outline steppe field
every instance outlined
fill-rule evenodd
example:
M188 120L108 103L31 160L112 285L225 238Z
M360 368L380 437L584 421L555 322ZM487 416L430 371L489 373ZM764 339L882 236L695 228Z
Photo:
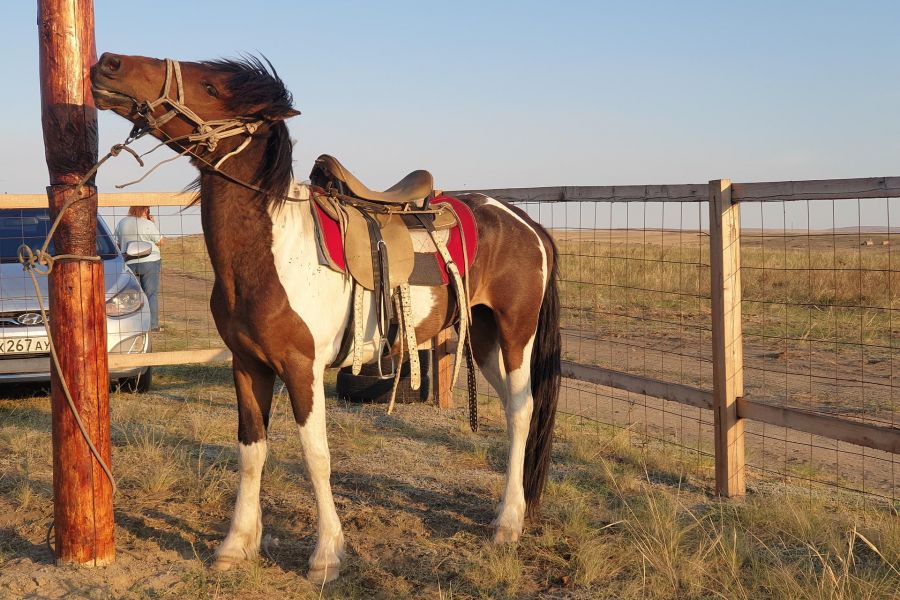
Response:
M830 598L896 598L900 583L900 525L897 458L792 433L748 429L749 489L743 501L723 501L712 495L711 419L696 409L567 380L562 391L552 469L541 520L530 524L517 547L494 547L489 525L502 488L506 446L502 410L482 384L480 432L471 433L464 408L442 411L430 405L400 405L392 416L380 405L358 405L331 398L329 428L334 490L349 549L340 580L318 590L303 577L315 534L315 508L288 402L278 384L270 433L270 454L262 484L264 539L261 557L223 575L206 570L214 549L226 532L237 487L235 397L227 365L159 367L150 394L112 393L113 465L120 491L116 498L117 564L97 569L56 568L46 541L52 514L50 419L47 392L38 387L5 388L0 399L0 517L0 598ZM744 231L742 261L746 394L758 399L886 425L897 423L900 273L894 237L847 234ZM710 387L709 256L703 231L554 231L560 248L565 359L706 388ZM201 237L185 235L164 245L162 319L165 331L154 336L154 350L200 349L220 345L206 305L212 278ZM865 496L841 488L866 489Z

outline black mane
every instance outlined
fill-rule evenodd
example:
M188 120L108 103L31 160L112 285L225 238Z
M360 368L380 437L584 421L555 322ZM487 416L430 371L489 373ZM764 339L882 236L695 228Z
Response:
M293 98L269 60L252 56L243 56L236 59L222 59L200 62L203 66L225 74L227 91L222 99L228 109L236 116L260 119L267 122L268 137L261 164L251 183L269 192L266 196L269 202L283 203L293 176L292 167L292 143L284 119L297 114L292 106Z
M216 71L226 76L227 95L223 100L228 108L237 115L274 120L281 120L293 112L293 98L267 57L243 56L235 59L222 59L200 62L202 66Z

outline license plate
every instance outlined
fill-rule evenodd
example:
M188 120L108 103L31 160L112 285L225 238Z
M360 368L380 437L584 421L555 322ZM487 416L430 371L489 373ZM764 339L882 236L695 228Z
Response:
M0 355L22 354L41 353L49 351L49 341L45 338L15 338L13 339L4 339L0 340Z

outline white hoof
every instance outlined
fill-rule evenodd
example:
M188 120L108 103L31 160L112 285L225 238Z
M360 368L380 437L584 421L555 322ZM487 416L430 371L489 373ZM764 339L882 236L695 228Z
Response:
M215 551L215 559L210 568L217 571L226 571L236 564L242 561L255 558L258 554L258 549L253 547L237 546L230 544L226 541Z
M340 571L340 563L329 565L319 568L312 568L308 571L307 578L315 585L320 587L337 579Z
M213 570L222 572L227 571L235 564L240 561L234 558L226 557L217 557L210 567Z
M498 526L493 537L493 542L498 545L512 544L517 543L520 537L520 530L505 526Z

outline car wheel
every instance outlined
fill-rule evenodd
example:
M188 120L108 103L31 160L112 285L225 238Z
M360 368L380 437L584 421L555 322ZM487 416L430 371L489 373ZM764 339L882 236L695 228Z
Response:
M143 373L134 377L124 378L119 380L120 390L131 393L146 393L151 389L153 367L148 367Z

